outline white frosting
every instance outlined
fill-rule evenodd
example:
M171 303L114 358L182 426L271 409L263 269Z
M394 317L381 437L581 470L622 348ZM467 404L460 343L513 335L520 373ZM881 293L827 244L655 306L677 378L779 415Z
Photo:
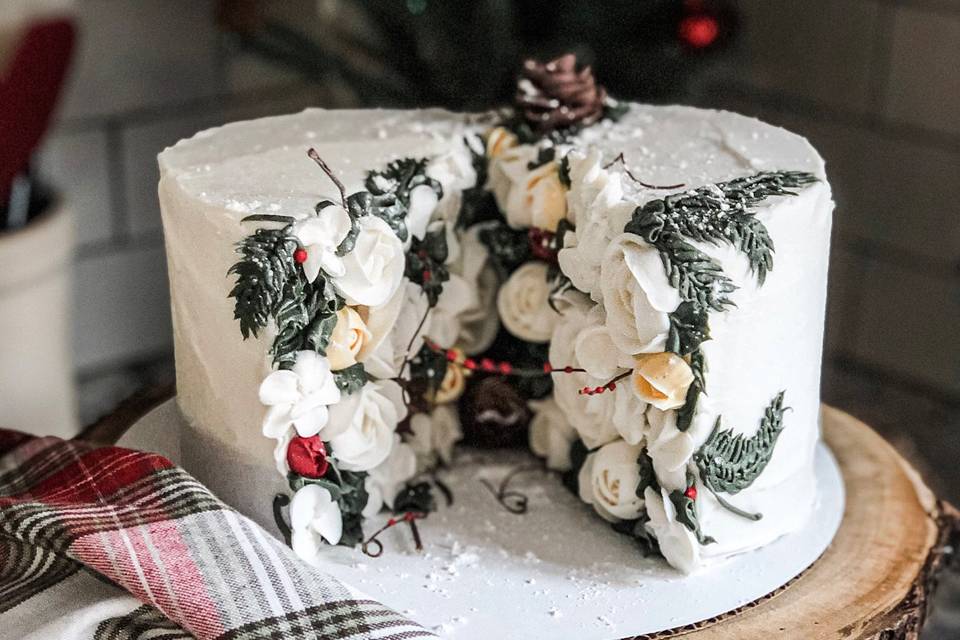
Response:
M565 301L564 316L524 323L524 314L507 313L507 329L530 333L550 321L552 363L586 367L589 373L555 374L556 403L589 447L610 446L602 461L621 472L628 465L623 452L647 445L662 487L682 490L692 454L708 436L718 415L725 427L750 436L757 429L763 410L780 389L787 392L785 426L768 467L748 489L725 499L743 510L765 514L754 523L723 509L702 485L696 505L702 530L718 542L689 550L690 537L676 529L673 511L656 495L656 518L650 525L669 559L686 571L715 559L760 546L802 525L814 505L813 452L818 436L819 379L832 199L826 180L802 189L797 197L771 199L760 206L758 215L775 243L774 269L759 288L743 256L726 246L696 245L719 263L739 288L731 295L736 307L710 316L711 339L702 346L708 362L707 389L693 426L685 433L677 432L672 414L656 414L624 382L616 392L581 397L579 388L604 384L611 374L630 370L632 354L663 350L664 317L679 301L657 267L658 257L630 238L617 239L637 204L675 192L639 185L626 171L647 184L699 186L765 170L801 170L824 177L823 161L802 137L736 114L687 108L634 105L621 121L590 126L573 142L566 210L578 228L567 236L559 265L585 294ZM315 147L351 192L360 189L366 172L403 156L431 158L430 174L445 186L442 200L418 204L443 219L456 214L460 190L473 183L462 137L480 129L479 120L440 111L308 111L301 114L234 124L199 134L162 153L160 193L169 261L180 405L205 443L230 451L240 468L274 469L274 443L258 434L263 412L255 391L270 371L267 355L271 333L242 342L227 295L233 281L225 276L235 257L231 247L257 226L238 222L245 214L266 213L308 218L319 199L339 200L336 189L306 156L306 147ZM494 324L482 322L494 299L483 252L460 256L458 245L451 249L451 268L467 285L465 294L444 302L460 323L436 318L452 341L465 335L480 344L490 341ZM490 167L491 184L516 225L524 223L514 186L529 184L528 151L521 147ZM417 302L391 279L371 277L356 290L384 302L381 322L413 330L420 315L408 311ZM389 335L361 354L368 366L395 373L408 341ZM606 500L605 517L635 511L643 500L616 502L600 475L593 489ZM538 425L537 448L562 466L543 425ZM553 215L555 202L539 191L533 195L537 215ZM217 490L217 483L239 482L227 468L200 478ZM507 310L524 309L531 297L522 293ZM282 491L283 482L275 472L263 482ZM360 464L383 461L379 451ZM389 247L372 247L390 260ZM475 293L481 280L486 283L482 296Z

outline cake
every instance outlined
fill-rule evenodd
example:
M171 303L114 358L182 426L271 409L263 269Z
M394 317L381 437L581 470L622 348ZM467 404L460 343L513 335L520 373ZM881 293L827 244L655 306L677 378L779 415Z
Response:
M190 426L182 447L185 466L225 500L288 539L304 560L321 563L325 544L363 544L365 522L385 509L415 520L436 506L435 469L456 463L454 445L465 433L471 442L527 440L533 453L612 526L685 573L764 545L804 525L815 502L814 450L819 437L819 382L832 202L822 159L804 138L748 117L721 111L616 102L569 55L547 64L526 63L513 109L462 115L441 110L320 110L225 125L182 141L160 154L160 193L171 291L179 405Z

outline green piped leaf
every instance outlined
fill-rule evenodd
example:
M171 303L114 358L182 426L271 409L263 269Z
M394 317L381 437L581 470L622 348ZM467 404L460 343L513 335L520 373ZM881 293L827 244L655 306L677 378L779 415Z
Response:
M721 429L721 418L718 417L711 434L694 456L694 460L700 472L701 481L714 493L736 494L750 486L766 467L771 458L779 435L783 428L783 416L787 409L783 404L785 394L781 390L766 408L757 433L750 437Z

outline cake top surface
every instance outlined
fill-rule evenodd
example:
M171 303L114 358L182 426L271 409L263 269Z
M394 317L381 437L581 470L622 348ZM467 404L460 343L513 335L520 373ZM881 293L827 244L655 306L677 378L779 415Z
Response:
M316 148L351 192L360 189L367 171L383 167L392 160L411 156L430 157L463 145L463 136L481 131L495 121L494 114L458 114L439 109L415 110L335 110L309 109L300 113L241 122L206 130L165 150L159 159L163 175L175 179L186 193L242 217L255 213L280 213L297 217L309 214L318 200L338 196L329 181L323 179L305 153L306 147ZM617 123L607 120L582 130L570 143L580 149L598 149L606 162L623 176L624 196L639 203L671 193L671 189L651 189L637 182L658 186L707 184L761 171L788 168L823 174L823 160L805 139L785 130L739 114L680 106L633 105ZM624 162L614 162L622 153Z

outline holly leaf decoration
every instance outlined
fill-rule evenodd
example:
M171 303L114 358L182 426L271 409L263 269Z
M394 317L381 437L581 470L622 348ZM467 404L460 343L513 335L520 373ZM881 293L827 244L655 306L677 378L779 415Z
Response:
M510 228L505 222L500 221L498 224L483 228L479 233L479 238L488 249L492 260L495 266L503 276L511 273L518 267L532 258L527 231Z
M648 453L647 449L643 449L638 457L639 473L639 480L636 495L643 500L645 491L648 487L653 489L659 493L660 487L654 469L652 460Z
M749 438L729 430L721 430L721 417L717 418L713 431L701 447L694 455L694 461L699 470L701 479L706 487L715 493L735 494L750 486L766 467L771 458L779 435L783 428L783 416L787 408L783 407L784 395L782 391L775 396L766 409L757 432Z
M426 175L427 160L423 159L404 158L390 162L383 171L372 171L368 173L364 183L368 193L366 200L366 209L370 214L381 218L391 227L400 240L405 242L409 236L406 220L410 204L411 193L416 187L427 186L434 191L439 200L443 194L443 189L439 182Z
M698 405L700 395L704 393L706 387L705 380L706 364L705 357L701 350L697 350L690 355L690 365L694 378L687 392L684 405L677 410L677 430L686 431L690 427Z
M669 498L675 509L677 521L684 525L687 529L694 533L698 541L701 545L705 545L715 543L715 539L704 534L701 529L696 510L696 501L690 497L686 496L684 492L679 490L674 490L669 494Z
M405 275L414 283L420 286L427 296L430 308L435 307L443 288L443 283L447 281L450 275L445 263L448 256L448 250L446 238L446 230L444 224L437 224L427 231L423 239L413 238L410 248L406 255Z
M702 343L710 339L708 323L708 313L704 308L690 301L683 301L669 316L670 327L665 348L668 351L684 356L698 350Z
M433 495L431 485L427 482L420 482L413 484L407 484L397 495L394 500L394 513L398 514L407 512L428 513L436 510L436 501Z
M289 225L280 229L259 229L238 243L236 250L242 258L229 268L228 275L237 275L236 283L228 295L235 300L234 318L239 320L243 338L256 337L282 303L288 285L295 286L302 278L302 271L292 257L299 245L297 239L291 235Z
M357 363L349 367L334 372L335 383L342 393L348 395L356 393L361 390L367 381L367 376L364 367L362 363Z

